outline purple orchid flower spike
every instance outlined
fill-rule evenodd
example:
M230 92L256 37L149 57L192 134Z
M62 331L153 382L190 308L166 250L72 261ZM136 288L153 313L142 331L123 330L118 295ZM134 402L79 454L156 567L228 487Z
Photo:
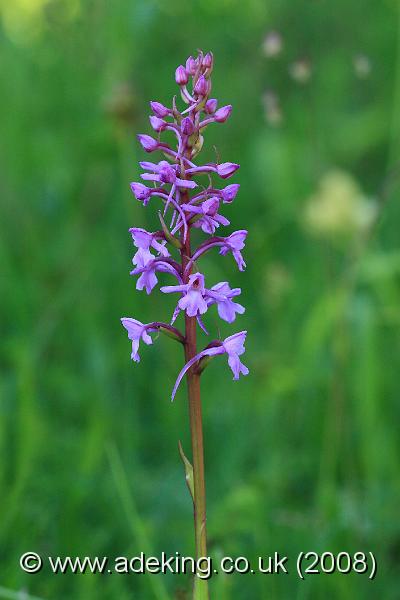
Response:
M244 229L217 236L215 232L229 226L230 222L222 212L225 206L236 199L240 186L237 182L223 186L220 182L230 178L239 170L239 163L226 161L204 162L198 160L209 124L227 122L232 112L232 105L223 103L219 109L217 99L210 97L212 86L211 78L214 65L213 54L199 52L196 57L190 56L175 70L175 81L184 106L178 107L177 95L168 106L158 101L151 101L150 125L154 135L140 134L137 139L146 153L160 152L156 162L140 161L142 182L131 182L130 187L135 198L144 206L159 204L156 208L161 227L159 231L151 232L135 226L129 230L136 250L132 260L134 268L130 274L137 277L136 288L151 293L157 285L159 273L173 278L173 285L163 285L160 289L164 294L179 293L179 298L170 323L155 322L144 324L130 317L123 318L122 322L132 343L131 359L139 363L139 344L153 344L152 332L161 332L184 346L186 363L178 375L172 394L173 399L183 377L187 375L192 444L193 467L185 457L187 477L195 508L196 558L207 556L204 472L200 387L199 379L210 357L225 354L235 380L249 371L239 358L244 352L245 330L227 337L222 341L214 341L199 353L197 345L197 334L208 334L209 311L215 304L220 320L230 323L245 312L244 306L235 301L242 291L225 281L206 287L204 274L193 271L197 260L214 248L218 248L220 255L232 254L241 272L246 265L242 255L247 233ZM193 598L208 598L207 580L195 576ZM185 328L182 332L171 324L180 317ZM165 133L171 138L171 143L162 142ZM173 253L178 254L178 260L173 259ZM197 484L189 484L192 477ZM195 246L197 236L201 239Z
M223 342L215 342L214 346L205 349L188 361L179 374L175 383L172 394L171 399L173 401L181 381L184 376L190 368L202 358L215 356L223 354L228 354L228 363L234 376L233 379L238 380L241 374L246 375L249 373L249 369L241 362L239 357L245 352L244 344L247 333L246 331L242 331L226 338Z

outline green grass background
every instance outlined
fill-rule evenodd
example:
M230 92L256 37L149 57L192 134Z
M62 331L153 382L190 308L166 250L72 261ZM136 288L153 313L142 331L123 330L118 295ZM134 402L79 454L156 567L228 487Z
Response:
M400 124L400 6L398 0L373 1L183 0L18 0L0 3L0 134L1 395L0 414L0 598L20 599L35 596L46 600L185 599L191 580L186 576L50 575L48 567L35 576L22 573L18 556L31 549L45 556L108 556L192 552L192 512L177 448L179 438L189 455L188 419L183 387L172 406L168 398L182 360L180 348L164 337L143 351L140 365L131 364L129 343L118 319L130 315L143 321L168 319L174 301L157 292L150 297L137 292L129 273L133 248L127 231L130 226L154 227L154 216L132 197L128 182L138 179L138 160L145 159L134 134L148 131L148 100L168 102L176 90L172 73L197 47L215 52L214 95L235 108L228 124L207 129L204 157L212 160L215 145L222 160L242 163L235 180L242 184L239 197L226 211L233 228L248 228L247 271L241 275L230 258L211 256L202 262L211 282L227 279L241 288L247 311L232 327L221 326L221 336L248 329L246 361L252 373L234 384L224 359L215 360L203 375L203 388L210 551L214 557L243 555L251 559L277 551L289 556L290 576L220 575L210 582L213 599L399 599L400 523L399 421L400 281L398 153ZM379 206L379 219L369 235L314 236L302 225L307 202L324 173L337 168L347 171ZM303 582L295 575L294 560L299 551L374 551L379 571L373 583L361 575L313 575ZM266 120L262 97L267 89L279 95L283 121L275 127ZM262 50L264 35L271 29L280 31L285 47L277 59L267 59ZM302 86L289 75L290 64L305 56L312 65L311 79ZM366 78L357 77L352 63L356 54L367 55L372 69ZM215 336L219 331L214 315L207 322Z

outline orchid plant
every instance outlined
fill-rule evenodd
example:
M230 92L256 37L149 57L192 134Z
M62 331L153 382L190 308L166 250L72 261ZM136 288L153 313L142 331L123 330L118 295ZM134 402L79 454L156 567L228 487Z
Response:
M145 324L128 316L121 319L132 343L131 359L140 362L139 349L140 343L152 345L152 332L163 332L184 346L185 363L176 380L172 393L174 399L179 385L185 375L187 380L192 448L192 465L178 445L186 469L186 479L194 506L196 561L207 556L206 516L202 415L200 391L200 376L210 359L219 355L226 355L235 380L249 372L239 357L244 353L245 331L235 333L223 340L215 339L199 352L197 348L197 328L209 335L202 318L215 304L220 318L229 323L234 323L237 314L244 314L245 308L235 300L241 293L240 288L231 288L228 282L223 281L208 287L204 275L198 269L198 259L214 248L219 248L219 255L231 254L241 272L246 266L241 253L248 231L238 230L227 236L216 235L216 230L229 225L229 220L219 212L222 205L232 203L238 192L240 184L230 184L221 188L214 187L213 175L223 180L230 178L239 168L238 164L228 162L199 164L194 162L202 148L205 129L213 123L224 123L233 111L230 105L219 107L216 99L210 98L213 55L200 52L196 58L189 57L184 65L176 68L175 77L185 108L179 111L174 97L170 109L157 101L150 102L152 112L150 123L156 135L138 135L139 142L147 153L161 152L164 159L156 163L145 161L140 163L142 180L149 183L131 182L131 189L137 200L146 206L156 198L161 199L161 209L158 213L161 226L160 231L150 232L140 228L129 229L136 250L131 275L137 276L136 288L150 294L157 284L159 273L166 273L176 280L175 285L161 286L161 293L178 295L177 304L169 323L157 321ZM208 581L195 576L193 596L196 600L208 598ZM196 248L192 248L192 229L199 229L208 237ZM162 132L170 132L177 138L174 147L160 140ZM173 325L182 311L184 315L184 331ZM174 250L178 255L177 260L173 258Z

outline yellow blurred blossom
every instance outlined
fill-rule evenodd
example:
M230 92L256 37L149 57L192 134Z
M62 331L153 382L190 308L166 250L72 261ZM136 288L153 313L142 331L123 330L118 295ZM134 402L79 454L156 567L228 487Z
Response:
M365 197L357 181L348 173L338 170L332 170L323 176L320 181L316 193L310 197L306 206L304 216L304 221L307 228L316 234L323 235L350 234L364 231L371 225L376 215L377 207L375 202Z
M7 33L14 41L21 43L25 43L29 42L41 33L46 21L45 14L47 6L54 5L57 9L57 13L62 15L67 20L75 17L79 12L80 4L80 0L0 0L0 18Z
M293 80L300 84L305 84L309 82L311 78L312 74L312 67L311 62L307 59L298 59L289 65L289 74Z

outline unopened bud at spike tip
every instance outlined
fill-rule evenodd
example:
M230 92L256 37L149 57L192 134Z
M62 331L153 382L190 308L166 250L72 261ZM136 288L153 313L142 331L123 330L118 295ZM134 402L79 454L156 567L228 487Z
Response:
M180 86L185 86L188 82L188 74L185 68L181 65L176 69L175 75L175 79L176 83Z
M197 63L195 59L191 56L187 59L186 64L186 70L188 74L193 76L196 72L197 68Z
M194 93L198 95L199 96L205 96L208 94L209 90L209 86L207 81L205 77L202 75L198 80L195 85L194 89Z
M208 69L211 69L213 66L213 56L211 52L208 52L204 57L202 62L202 66Z

